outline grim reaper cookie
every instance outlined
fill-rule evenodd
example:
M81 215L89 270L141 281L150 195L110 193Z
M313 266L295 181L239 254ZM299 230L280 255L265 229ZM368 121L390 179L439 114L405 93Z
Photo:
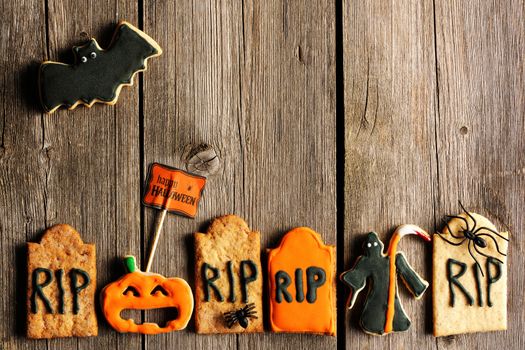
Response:
M449 220L442 232L434 235L433 258L433 302L434 336L443 336L474 332L481 332L507 330L507 253L509 237L508 232L499 232L495 226L486 218L478 214L466 210L460 203L463 213L453 216L448 216Z
M397 245L403 236L411 234L417 235L427 241L431 240L430 236L422 229L413 225L401 225L395 231L390 241L387 254L383 253L384 245L375 232L369 233L364 244L364 255L360 256L351 270L344 272L341 276L341 280L351 288L348 306L352 308L359 292L363 290L369 281L369 290L359 324L365 332L372 335L384 335L394 332L400 332L408 330L411 323L400 302L397 292L397 276L401 277L404 283L416 298L420 298L428 287L428 282L421 278L408 263L404 254L397 251Z
M97 318L95 313L96 265L95 246L91 244L85 244L76 230L69 225L62 224L51 227L45 231L40 243L28 243L28 316L27 337L32 338L43 338L96 336L98 332Z
M194 233L196 263L195 267L196 293L196 333L244 333L263 332L262 277L260 258L260 233L251 230L243 219L234 215L228 215L214 219L205 233Z

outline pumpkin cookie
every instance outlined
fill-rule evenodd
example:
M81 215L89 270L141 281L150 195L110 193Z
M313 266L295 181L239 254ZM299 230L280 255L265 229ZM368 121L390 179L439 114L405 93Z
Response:
M228 215L214 219L205 233L194 233L196 263L195 267L196 293L196 332L201 333L247 333L263 331L262 281L262 273L260 259L260 233L251 230L243 219L234 215Z

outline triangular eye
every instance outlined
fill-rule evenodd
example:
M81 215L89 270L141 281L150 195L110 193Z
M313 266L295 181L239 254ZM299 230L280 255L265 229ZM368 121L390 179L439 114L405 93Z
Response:
M139 291L134 287L132 286L128 286L123 293L124 295L128 296L132 296L139 297L140 295Z
M168 296L168 293L162 286L158 285L151 291L151 295L155 295L159 293L165 296Z

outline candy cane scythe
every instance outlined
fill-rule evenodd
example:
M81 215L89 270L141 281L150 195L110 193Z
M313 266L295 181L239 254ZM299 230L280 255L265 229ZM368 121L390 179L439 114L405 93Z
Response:
M401 238L407 235L416 235L428 242L430 242L431 238L429 234L418 226L405 224L397 227L390 241L387 254L389 257L390 268L389 273L390 279L388 293L388 302L385 326L384 331L389 334L393 329L393 323L395 311L395 300L397 277L396 266L395 262L396 262L397 247Z

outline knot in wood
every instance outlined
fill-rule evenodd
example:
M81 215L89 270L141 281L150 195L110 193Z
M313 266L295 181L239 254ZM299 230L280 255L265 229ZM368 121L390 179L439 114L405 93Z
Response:
M220 161L218 156L213 147L207 144L199 144L201 145L194 146L185 154L187 154L185 158L186 165L186 169L190 172L200 175L207 176L215 174L219 170L220 166Z

